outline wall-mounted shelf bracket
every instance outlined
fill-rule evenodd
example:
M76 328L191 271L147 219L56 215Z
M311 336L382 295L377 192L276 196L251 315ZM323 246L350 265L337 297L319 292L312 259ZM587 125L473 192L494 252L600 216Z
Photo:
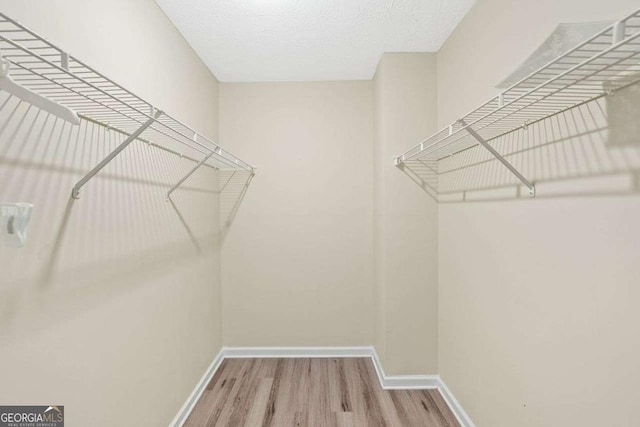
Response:
M75 125L79 124L80 120L76 112L69 108L63 105L37 93L14 81L10 75L11 61L4 58L0 51L0 89L32 105L58 117Z
M466 124L466 123L463 119L459 119L458 122L467 132L483 146L498 160L514 175L528 188L530 197L535 197L536 192L535 189L535 185L526 178L510 163L499 153L483 138L470 126Z
M218 153L220 151L220 147L216 147L211 153L207 155L197 164L177 183L167 192L166 201L169 202L172 192L176 190L183 183L212 156L214 153Z
M72 189L72 197L75 199L79 199L79 193L81 188L109 163L133 141L137 138L150 126L151 126L162 113L160 110L153 110L151 116L151 117L136 130L132 133L117 147L106 157L79 181Z

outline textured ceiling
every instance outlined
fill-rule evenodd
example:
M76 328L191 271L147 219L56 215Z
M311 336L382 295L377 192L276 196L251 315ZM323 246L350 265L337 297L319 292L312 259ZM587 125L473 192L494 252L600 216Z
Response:
M247 81L300 81L366 79L372 78L382 52L436 52L476 0L155 0L220 81L230 82Z

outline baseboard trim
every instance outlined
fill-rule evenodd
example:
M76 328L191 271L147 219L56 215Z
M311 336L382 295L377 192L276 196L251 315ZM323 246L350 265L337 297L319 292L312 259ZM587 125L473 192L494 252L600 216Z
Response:
M326 358L367 357L371 357L373 348L371 347L228 347L223 349L225 358Z
M459 402L455 397L441 377L439 377L439 384L438 389L440 393L455 416L459 424L463 427L475 427L475 425L462 406Z
M206 387L211 380L223 361L224 359L224 349L222 349L216 356L201 378L192 392L178 413L168 426L173 427L181 427L186 420L203 393Z
M371 356L381 387L386 390L403 389L434 389L438 387L438 375L408 375L390 376L385 373L381 362L375 349L371 346Z
M408 375L392 376L386 375L374 347L370 346L360 347L224 347L216 357L203 376L179 412L171 423L169 427L181 427L184 423L224 359L241 358L326 358L367 357L371 358L381 387L386 390L411 389L438 389L449 407L462 427L476 427L473 423L460 404L446 385L439 375Z

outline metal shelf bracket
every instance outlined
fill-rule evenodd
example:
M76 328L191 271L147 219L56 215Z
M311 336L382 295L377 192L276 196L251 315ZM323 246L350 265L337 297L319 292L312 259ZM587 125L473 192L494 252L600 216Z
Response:
M162 113L160 110L155 110L151 112L151 117L136 130L131 134L117 147L106 157L79 181L75 185L72 190L72 198L79 199L80 189L102 169L109 163L133 141L137 138L150 126L151 126Z
M35 92L13 80L11 76L11 61L3 57L2 52L0 52L0 89L31 104L75 125L79 124L80 120L76 112L69 108L63 105Z
M217 153L220 151L220 147L216 147L214 151L207 155L197 164L181 179L168 191L166 197L166 201L168 202L170 201L170 197L173 191L174 191L181 185L198 169L215 153Z
M458 121L468 133L482 145L498 160L514 175L528 188L530 197L535 197L536 194L535 185L526 178L510 163L499 153L483 138L470 126L466 124L466 123L463 119L459 119Z

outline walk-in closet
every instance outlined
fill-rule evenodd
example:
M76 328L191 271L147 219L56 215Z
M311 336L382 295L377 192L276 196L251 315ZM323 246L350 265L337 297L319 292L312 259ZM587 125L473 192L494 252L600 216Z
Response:
M0 427L553 427L640 427L640 175L640 3L636 0L341 0L0 0Z

